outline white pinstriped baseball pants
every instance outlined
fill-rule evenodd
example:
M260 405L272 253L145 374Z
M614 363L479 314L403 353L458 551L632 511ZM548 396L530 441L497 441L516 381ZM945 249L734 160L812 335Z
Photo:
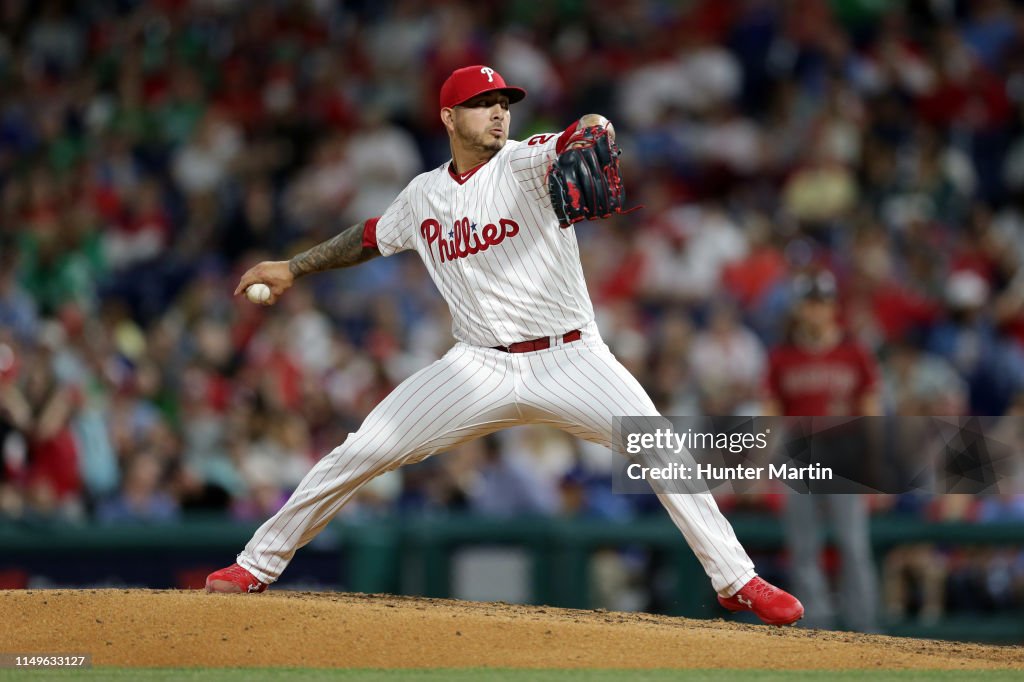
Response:
M540 351L514 354L458 343L445 356L404 381L371 411L361 427L311 469L282 509L260 527L236 561L265 583L275 582L297 550L311 541L329 522L359 487L381 473L450 449L459 444L513 425L547 423L582 438L611 448L614 416L658 416L657 410L638 382L612 355L592 322L585 329L581 340ZM657 495L710 577L714 590L729 597L755 575L753 564L709 493Z

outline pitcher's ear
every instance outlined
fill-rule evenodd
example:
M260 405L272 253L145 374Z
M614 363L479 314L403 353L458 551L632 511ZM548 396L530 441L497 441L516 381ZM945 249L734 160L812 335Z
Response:
M440 113L440 117L442 122L446 128L454 128L454 109L445 107L441 109Z

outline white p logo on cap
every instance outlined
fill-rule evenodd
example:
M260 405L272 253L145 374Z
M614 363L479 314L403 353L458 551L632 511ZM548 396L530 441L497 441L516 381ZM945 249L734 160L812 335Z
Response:
M480 72L487 75L489 83L494 81L493 76L495 72L492 68L488 67L483 67Z

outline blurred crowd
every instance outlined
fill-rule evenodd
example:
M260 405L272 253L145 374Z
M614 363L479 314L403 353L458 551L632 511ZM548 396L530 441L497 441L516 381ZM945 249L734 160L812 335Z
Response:
M605 113L617 127L629 200L646 206L635 214L575 228L604 339L666 414L757 414L763 393L766 352L785 337L794 276L828 269L838 279L844 327L881 360L886 413L908 415L1001 415L1022 404L1024 360L1024 6L1010 1L759 0L490 2L275 0L100 0L93 2L7 0L0 13L0 518L156 522L203 510L259 521L276 510L315 460L338 444L397 383L444 352L451 343L448 312L413 254L305 279L271 309L231 297L240 272L259 259L285 258L383 210L413 176L448 160L447 140L437 114L437 89L454 67L485 62L530 93L512 112L513 138L560 129L585 112ZM625 518L649 510L650 499L610 493L608 453L554 432L517 429L376 479L342 513L537 513ZM1024 593L1024 558L1012 551L999 563L1001 582L985 572L976 590ZM965 507L958 517L982 522L1024 518L1024 505L1014 499Z

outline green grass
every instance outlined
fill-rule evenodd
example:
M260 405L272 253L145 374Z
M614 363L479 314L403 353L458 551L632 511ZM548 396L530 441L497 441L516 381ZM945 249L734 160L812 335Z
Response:
M291 668L261 669L150 669L95 668L82 670L0 670L0 682L28 680L81 680L205 682L261 682L265 680L367 682L664 682L671 680L684 680L688 682L805 682L821 680L831 682L851 682L893 680L902 682L942 680L998 682L1006 680L1024 680L1024 671L785 671L703 670L527 670L495 669L335 670Z

